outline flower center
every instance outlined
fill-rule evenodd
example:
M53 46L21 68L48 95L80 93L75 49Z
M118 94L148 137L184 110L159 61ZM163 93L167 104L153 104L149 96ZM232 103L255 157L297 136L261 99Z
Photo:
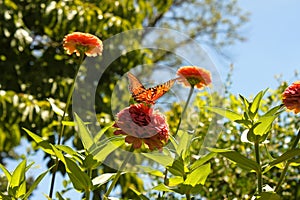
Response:
M191 86L192 84L192 86L197 84L202 81L199 77L190 77L186 78L187 80L190 84Z

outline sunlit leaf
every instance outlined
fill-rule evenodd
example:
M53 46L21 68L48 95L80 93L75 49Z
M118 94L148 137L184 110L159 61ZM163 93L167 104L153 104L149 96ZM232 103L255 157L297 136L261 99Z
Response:
M239 97L244 105L246 111L247 110L248 110L250 102L249 104L249 102L245 97L240 94L239 93Z
M252 112L255 116L256 115L260 105L260 103L262 99L262 98L266 92L268 90L263 90L265 91L260 91L254 98L252 103L251 104L250 109L249 107L251 114Z
M76 126L76 123L73 121L62 121L62 124L65 126L70 126L71 127ZM89 122L84 122L84 125L88 125L92 123Z
M258 123L259 123L254 129L254 133L255 135L259 135L261 136L266 134L270 129L273 122L277 117L277 115L272 115L274 116L270 116L260 117Z
M157 152L154 152L150 153L143 153L141 154L148 158L166 167L168 165L172 163L174 159L170 156L162 153Z
M280 110L285 106L282 104L277 106L276 106L266 112L263 116L268 116L277 115L284 111L285 110Z
M116 174L117 173L107 173L100 175L94 178L93 178L92 182L94 186L98 186L97 187L102 185L106 183L112 179L113 179Z
M149 200L149 198L148 198L140 192L135 189L136 188L130 187L129 189L136 194L139 198L139 199L144 200Z
M184 152L189 149L189 146L191 142L193 135L194 134L189 134L188 132L184 131L179 131L178 134L179 140L178 138L179 142L179 143L176 150L178 156L179 155L183 155L185 158L186 153ZM183 159L185 159L184 157Z
M98 147L91 152L94 156L94 158L98 160L98 162L103 162L106 158L108 155L121 146L125 144L124 138L122 137L113 137L109 142L105 143L105 145Z
M155 190L167 192L175 192L172 190L173 189L167 186L162 183L160 184L159 184L153 188L151 189Z
M283 154L271 162L270 163L269 165L272 166L274 166L280 163L291 159L295 157L296 156L300 156L300 149L291 149L293 150L289 150L287 151Z
M198 184L204 185L205 182L208 176L211 172L211 167L209 162L208 164L207 164L200 166L192 171L187 176L186 181L185 179L184 184L193 186L193 187L197 185Z
M9 183L10 181L11 183L11 175L9 171L0 163L0 167L2 171L3 171Z
M183 177L181 176L173 176L175 177L170 177L168 180L168 186L173 187L183 183L184 181Z
M47 141L43 140L40 136L37 135L25 128L22 129L25 130L30 137L37 143L42 150L48 154L53 155L54 155L54 152L53 152L51 144Z
M96 135L94 138L94 143L97 143L106 131L110 128L111 128L114 123L115 122L112 122L110 123L104 127L102 128L101 129Z
M78 126L78 131L79 137L80 137L85 149L90 150L90 148L94 145L94 141L93 138L90 133L86 126L85 127L84 123L76 113L74 113L75 118L77 126Z
M227 109L215 107L205 107L206 109L218 114L229 119L230 121L234 121L237 120L242 119L242 116L239 114Z
M214 157L217 156L215 155L217 154L212 152L198 159L191 165L190 170L192 171L197 168L199 167L210 160Z
M177 157L173 162L172 165L171 165L166 168L170 171L169 172L176 176L184 176L186 171L188 171L184 168L186 168L184 164L184 162L181 156Z
M220 154L225 157L232 161L242 168L248 171L249 171L253 170L257 172L260 171L260 167L259 166L256 162L248 158L233 150L219 149L212 148L208 148L209 151L214 152Z
M57 156L63 163L69 176L74 188L80 191L84 191L92 189L92 182L87 174L81 170L75 162L68 158L63 155L59 150L55 149L54 148L55 153Z
M135 166L141 169L146 173L150 175L156 176L159 177L164 177L164 173L160 171L149 166L145 166L139 165L137 166Z
M26 160L23 160L15 169L12 173L11 180L11 181L9 185L9 190L14 191L15 191L15 197L19 197L25 194L26 192L26 181L25 177L26 167ZM16 189L17 187L17 191Z

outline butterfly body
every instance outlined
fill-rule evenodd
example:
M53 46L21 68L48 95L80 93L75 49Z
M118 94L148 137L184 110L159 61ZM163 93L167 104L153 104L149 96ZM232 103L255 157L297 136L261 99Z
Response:
M153 105L157 99L164 95L164 94L170 90L170 89L174 84L177 79L172 79L162 84L155 86L156 87L145 88L143 85L132 73L128 72L127 74L129 81L129 89L131 93L134 100L139 103L145 103Z

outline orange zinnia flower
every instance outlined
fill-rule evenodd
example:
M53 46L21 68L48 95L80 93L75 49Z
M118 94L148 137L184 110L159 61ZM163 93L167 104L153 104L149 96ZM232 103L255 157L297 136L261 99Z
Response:
M292 111L296 114L300 112L300 81L297 81L293 83L293 84L286 88L282 95L282 99L283 103L286 107L288 110Z
M85 54L88 56L92 56L94 57L102 54L103 46L102 41L97 37L91 34L87 33L77 32L73 32L73 33L66 35L63 40L63 46L67 53L71 55L75 52L77 56L80 56L80 54Z
M179 80L179 82L183 83L183 85L190 87L192 86L193 87L195 86L196 88L201 89L206 86L207 86L212 83L211 75L209 71L199 67L193 66L184 66L180 68L179 68L177 72L177 75L181 77Z
M135 149L141 148L142 144L145 143L151 151L152 150L157 149L162 150L162 148L166 143L168 141L169 135L168 136L169 130L168 125L163 115L157 111L154 111L152 108L142 103L140 104L135 104L131 105L120 111L117 115L117 119L114 127L118 129L113 133L116 135L126 135L125 141L130 144L132 144Z

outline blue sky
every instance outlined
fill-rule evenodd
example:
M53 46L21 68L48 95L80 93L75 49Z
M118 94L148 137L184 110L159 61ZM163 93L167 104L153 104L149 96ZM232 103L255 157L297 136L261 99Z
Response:
M295 70L300 70L300 25L299 21L300 17L300 1L296 0L291 0L287 1L281 0L268 0L260 1L256 0L248 1L244 0L239 2L240 7L251 12L250 21L243 31L244 35L249 39L246 42L240 43L229 48L225 51L229 52L234 66L232 92L236 94L240 93L246 96L254 94L263 89L268 88L275 89L278 85L274 75L282 75L282 79L290 83L295 82L294 73Z
M291 83L295 81L294 74L295 69L300 71L300 25L299 21L300 17L300 0L266 0L262 1L254 0L250 1L243 0L239 2L241 8L251 12L250 21L243 30L243 34L249 39L245 42L230 47L225 50L231 58L230 62L235 66L232 79L233 83L231 90L234 94L240 93L246 97L266 88L276 88L278 84L273 76L282 74L282 79ZM42 193L48 193L50 181L50 177L46 176L39 188L40 190L35 193L37 199L45 199ZM228 71L228 63L220 62L215 63L220 70L221 76L225 79L225 72ZM42 163L42 154L40 152L34 159L36 164ZM43 168L31 170L30 175L37 175L43 171ZM72 199L79 199L81 196L70 192ZM20 153L24 153L24 148L29 144L25 144L19 150ZM10 163L8 168L13 169L17 163ZM218 60L217 55L212 55L213 60ZM61 183L60 177L56 183Z

